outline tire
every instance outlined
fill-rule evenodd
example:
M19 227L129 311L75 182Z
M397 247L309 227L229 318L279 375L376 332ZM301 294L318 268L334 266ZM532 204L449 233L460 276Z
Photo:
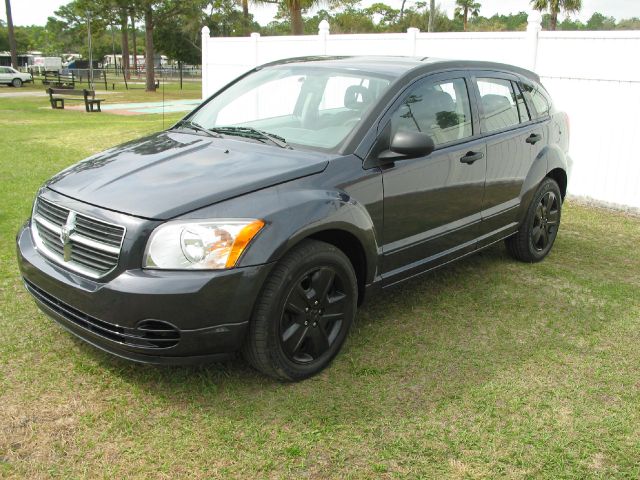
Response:
M14 78L12 81L12 86L17 88L22 87L23 82L22 81L20 78Z
M305 240L288 252L276 265L265 282L261 293L256 303L242 353L246 360L257 370L276 379L286 381L299 381L315 375L328 366L340 350L355 316L357 305L357 280L352 264L342 251L328 243L312 240Z
M560 224L562 204L562 196L558 185L555 180L547 177L540 184L527 211L526 216L517 233L505 240L506 247L511 256L520 261L531 263L541 261L549 254L557 235Z

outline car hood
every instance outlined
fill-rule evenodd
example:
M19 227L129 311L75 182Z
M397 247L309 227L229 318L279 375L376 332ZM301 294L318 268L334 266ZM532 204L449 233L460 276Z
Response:
M172 131L165 131L108 150L88 158L59 173L47 182L47 187L63 195L97 206L123 213L147 218L165 220L196 209L252 191L320 172L326 168L329 156L323 153L285 149L265 144L227 138L215 138Z

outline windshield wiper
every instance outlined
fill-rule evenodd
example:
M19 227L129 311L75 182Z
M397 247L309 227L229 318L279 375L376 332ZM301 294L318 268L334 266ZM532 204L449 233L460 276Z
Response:
M204 133L212 137L216 138L220 138L223 136L218 133L216 133L192 121L188 120L181 120L175 125L171 129L180 127L187 128L200 132Z
M252 127L242 126L222 126L220 127L214 127L210 130L217 133L239 136L261 140L268 140L282 148L293 149L286 141L283 137Z

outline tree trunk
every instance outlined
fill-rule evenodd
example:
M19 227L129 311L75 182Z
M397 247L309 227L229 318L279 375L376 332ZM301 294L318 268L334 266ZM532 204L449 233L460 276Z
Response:
M435 16L435 0L430 0L430 10L428 26L428 32L433 32L434 30Z
M249 19L249 9L248 0L242 0L242 4L243 26L243 33L244 35L248 35L252 32L248 31L250 30Z
M144 14L145 26L145 60L146 82L146 92L156 92L155 82L154 59L153 27L153 11L151 5L146 5Z
M131 10L130 19L131 17L132 35L133 57L133 67L137 75L138 64L137 57L137 48L136 33L135 16L133 12Z
M6 12L7 23L8 31L8 38L10 47L11 59L11 63L13 68L18 68L17 51L13 22L12 17L10 0L5 0Z
M301 5L299 0L293 0L291 4L291 27L293 35L304 35L304 26L302 16L302 10Z
M406 0L402 0L402 2L399 17L399 21L402 21L403 19L404 12Z
M127 79L131 78L130 77L129 47L128 42L128 22L127 15L126 11L122 11L120 14L121 40L121 51L122 49L121 67L125 73Z
M465 5L463 12L463 29L466 33L467 30L468 20L468 9Z
M550 26L550 30L555 31L557 26L557 21L558 11L553 10L551 11Z

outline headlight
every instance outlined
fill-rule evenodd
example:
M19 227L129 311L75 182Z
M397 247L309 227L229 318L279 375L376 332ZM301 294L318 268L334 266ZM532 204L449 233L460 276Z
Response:
M234 267L245 248L264 225L263 220L224 220L195 222L189 221L176 221L163 224L154 231L147 245L143 267L153 269L222 269Z

